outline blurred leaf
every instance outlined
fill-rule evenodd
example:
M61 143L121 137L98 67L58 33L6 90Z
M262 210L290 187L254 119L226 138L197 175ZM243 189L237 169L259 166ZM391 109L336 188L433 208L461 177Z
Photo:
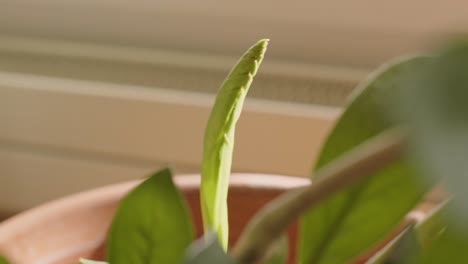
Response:
M205 130L203 151L202 170L202 179L200 195L202 213L205 230L213 230L218 233L219 238L224 249L227 249L228 243L228 222L227 201L228 189L234 143L235 126L240 116L244 101L250 86L262 61L269 41L264 39L259 41L244 54L236 65L229 74L219 90Z
M194 236L191 219L183 198L172 181L172 176L169 168L158 172L142 183L133 190L121 201L110 230L108 245L108 262L114 264L146 264L169 263L178 263L182 260L184 252L193 240Z
M6 257L2 256L0 256L0 264L9 264L10 263L7 259Z
M400 107L395 111L403 121L407 123L410 133L409 147L411 156L424 176L430 180L437 179L443 179L444 184L453 197L448 207L448 227L429 249L427 255L424 256L422 263L468 263L468 227L466 223L468 219L468 193L466 189L468 182L468 163L466 159L468 151L468 41L463 40L454 43L440 51L429 63L414 74L404 89L401 90L398 102Z
M80 261L81 264L108 264L107 262L99 261L90 260L81 258Z
M286 264L288 259L288 248L289 250L288 238L286 234L279 239L278 240L275 244L270 251L269 255L266 260L261 263L268 264Z
M466 223L468 219L468 193L465 189L468 185L468 163L466 159L468 152L468 41L459 41L444 49L432 59L431 64L424 68L412 79L412 83L402 92L400 100L401 104L400 117L407 122L411 133L410 149L412 156L425 176L437 179L442 178L447 189L453 196L448 211L449 226L440 239L435 242L424 259L423 263L468 263L468 227Z
M201 238L196 241L189 247L187 251L187 255L186 259L184 263L187 264L237 264L229 255L227 255L217 239L217 233L211 232L206 234L205 238Z
M402 160L383 170L373 177L346 191L341 192L319 205L313 210L308 212L301 220L300 257L300 263L329 264L344 263L348 262L379 241L392 230L417 203L421 198L427 186L423 186L414 175L415 173L406 161ZM405 76L412 74L413 70L428 62L426 57L415 57L385 66L374 74L371 79L361 85L359 91L336 124L326 141L322 149L315 167L315 172L328 164L341 155L367 140L394 126L389 116L386 116L384 107L389 94L400 88L401 82L406 80Z
M438 239L433 242L433 243L426 252L427 252L419 263L428 264L455 263L468 263L468 235L465 231L461 231L456 228L450 226L444 230Z
M366 263L378 264L383 263L388 264L393 263L397 264L412 263L417 263L423 255L423 253L434 241L438 239L440 235L447 225L446 212L446 203L443 203L431 210L425 218L415 225L412 225L406 228L396 237L375 255Z
M420 245L425 249L437 238L448 225L449 222L447 216L447 203L442 203L433 209L421 222L417 224L415 228L417 237L420 242Z
M374 256L365 263L368 264L411 264L415 263L422 255L422 249L419 243L415 230L414 226L410 226L405 229L394 239L381 250Z
M445 49L432 59L430 64L420 70L411 80L401 94L399 112L402 119L407 122L411 133L410 149L412 156L424 176L437 179L443 178L445 185L449 192L454 194L454 198L451 203L457 218L464 224L468 219L468 193L465 189L468 185L468 163L466 159L468 152L468 40L456 43Z

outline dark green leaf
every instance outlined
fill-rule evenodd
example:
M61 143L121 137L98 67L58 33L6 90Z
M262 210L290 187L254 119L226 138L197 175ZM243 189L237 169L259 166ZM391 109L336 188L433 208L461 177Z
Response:
M193 240L194 234L189 213L184 202L184 199L173 183L170 170L164 169L149 178L128 194L121 202L111 227L108 245L108 262L114 264L147 264L170 263L180 263L183 257L183 253Z
M425 190L415 176L414 172L407 162L403 160L383 170L373 177L344 192L339 193L307 213L301 220L302 229L300 244L300 263L329 264L346 263L379 241L395 227L402 219L417 203L421 198ZM377 72L370 80L361 86L357 95L346 109L326 141L323 147L315 167L315 172L328 164L344 153L395 125L385 113L384 105L388 95L400 87L405 76L428 61L426 57L415 57L398 62L385 67Z
M217 234L213 232L209 232L205 237L200 239L196 241L191 245L187 251L187 255L186 259L184 263L187 264L236 264L233 258L226 254L224 250L220 244L217 238Z

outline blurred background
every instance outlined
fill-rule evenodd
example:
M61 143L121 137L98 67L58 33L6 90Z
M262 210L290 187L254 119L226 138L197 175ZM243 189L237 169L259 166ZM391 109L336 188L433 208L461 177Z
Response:
M221 2L211 0L189 1L128 1L0 0L0 214L7 215L67 194L116 182L140 178L168 163L178 173L197 173L200 167L203 132L215 92L240 55L260 38L271 38L266 58L253 85L238 127L233 170L240 172L274 173L295 176L308 176L319 148L349 94L370 71L389 59L409 53L420 52L435 45L445 36L465 31L468 26L468 2L424 0L402 1L245 1Z

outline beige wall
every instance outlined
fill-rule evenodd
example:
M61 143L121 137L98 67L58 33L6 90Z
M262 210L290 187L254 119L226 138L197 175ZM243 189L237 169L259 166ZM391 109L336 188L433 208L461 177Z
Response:
M214 96L194 93L132 86L10 73L0 73L0 209L14 210L26 208L56 197L87 188L124 180L140 178L169 162L179 173L199 171L202 149L203 130ZM234 161L234 171L274 173L301 176L308 176L319 146L339 111L333 108L300 105L249 99L238 127Z
M46 0L40 1L15 0L0 4L0 33L102 43L204 52L226 53L230 55L237 55L239 51L244 49L245 43L250 43L260 38L268 37L272 39L271 58L292 60L310 63L341 64L372 67L392 57L417 50L428 45L441 36L456 31L468 30L468 18L466 14L468 2L464 0L417 0L407 1L403 0L383 1L365 0L347 1L313 1L308 0L286 1L263 0L259 1L242 0L227 2L211 0L189 1L171 1L167 0L151 1L142 0L132 1L89 0L73 1Z
M166 163L171 163L178 173L197 172L200 165L203 130L214 95L198 93L213 90L242 51L260 38L269 37L271 44L256 89L248 100L238 128L233 170L307 176L321 143L340 111L339 107L357 82L375 66L390 58L422 49L435 43L443 35L468 29L467 1L456 0L376 1L252 1L240 0L221 4L215 0L185 1L61 1L57 0L33 1L16 0L0 4L0 210L20 210L69 193L114 182L141 177ZM300 104L298 99L308 98L309 104Z

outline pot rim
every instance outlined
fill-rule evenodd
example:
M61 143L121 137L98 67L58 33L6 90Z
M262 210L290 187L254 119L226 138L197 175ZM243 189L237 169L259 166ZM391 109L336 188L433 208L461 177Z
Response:
M68 211L73 211L88 207L92 204L100 204L117 200L144 180L142 179L121 182L90 189L68 195L49 201L37 206L19 213L0 223L0 241L4 240L20 230L31 224L31 221L43 221L52 215L59 214ZM305 186L311 183L310 179L302 177L255 173L233 173L230 178L230 188L246 187L251 188L269 190L285 190ZM174 176L174 181L178 188L182 190L190 190L199 189L200 185L201 179L199 174L182 174Z

